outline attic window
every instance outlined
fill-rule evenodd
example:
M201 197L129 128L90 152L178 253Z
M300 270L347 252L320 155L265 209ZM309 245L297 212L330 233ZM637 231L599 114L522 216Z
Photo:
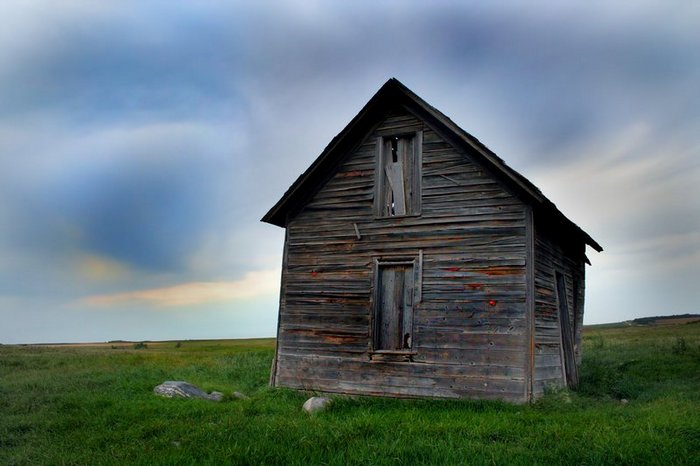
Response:
M377 181L375 201L375 208L378 217L389 217L411 215L416 215L420 213L421 184L421 132L378 138L378 161L376 177Z

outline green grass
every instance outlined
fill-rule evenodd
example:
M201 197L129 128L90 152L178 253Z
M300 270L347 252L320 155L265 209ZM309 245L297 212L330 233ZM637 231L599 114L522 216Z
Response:
M680 325L593 328L585 330L581 385L579 392L553 391L534 404L519 406L496 402L460 400L405 400L362 397L336 397L331 410L310 416L300 410L308 394L267 387L274 342L270 340L147 342L145 347L126 342L76 347L0 346L0 464L340 464L700 464L700 323ZM246 401L229 397L220 403L199 400L165 399L152 395L152 387L165 380L186 380L210 391L240 391L250 396Z

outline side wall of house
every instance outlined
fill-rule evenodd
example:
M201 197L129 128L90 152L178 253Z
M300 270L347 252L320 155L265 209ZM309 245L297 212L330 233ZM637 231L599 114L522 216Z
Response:
M459 152L432 129L404 110L392 112L348 157L337 172L288 225L275 382L277 386L356 394L491 398L525 401L528 394L528 326L526 314L525 240L526 206L467 156ZM422 299L414 304L412 356L387 357L372 353L372 332L374 268L375 259L422 259L422 273L417 282ZM373 204L377 143L382 136L416 130L422 131L422 211L420 216L375 218Z
M564 247L552 239L552 234L547 234L546 227L535 222L535 374L533 390L535 396L542 394L547 386L560 387L566 385L563 364L562 340L556 283L556 271L564 276L570 324L573 328L575 358L580 365L581 351L581 334L583 322L585 270L583 244L579 246L581 250L577 251L574 246Z

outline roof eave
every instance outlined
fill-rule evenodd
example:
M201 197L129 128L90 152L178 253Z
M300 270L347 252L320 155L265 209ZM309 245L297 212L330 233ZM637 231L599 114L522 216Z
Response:
M261 221L282 227L286 227L287 221L286 208L296 197L305 181L314 175L317 169L323 164L339 145L358 125L368 113L384 101L389 100L389 96L396 95L396 91L394 88L398 85L404 87L397 79L391 78L379 89L360 111L346 126L341 132L336 135L312 164L301 174L272 208L262 217Z
M509 166L475 137L463 130L448 117L425 101L396 79L392 77L380 88L360 111L337 136L333 138L319 156L304 173L299 176L282 197L263 217L261 221L286 228L290 212L302 196L301 191L306 182L314 178L321 178L317 171L327 163L339 146L343 145L346 141L362 123L366 116L382 105L413 103L433 120L470 147L497 173L503 176L514 185L536 206L553 215L573 231L583 242L600 253L603 249L594 239L564 215L536 186Z

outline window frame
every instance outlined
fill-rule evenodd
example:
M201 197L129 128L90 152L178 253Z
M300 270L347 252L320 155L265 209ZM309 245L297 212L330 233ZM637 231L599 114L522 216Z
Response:
M374 215L376 220L420 216L422 211L422 155L423 131L419 129L412 129L407 131L397 132L386 132L378 136L376 140L376 151L374 205ZM387 201L385 197L385 187L388 180L385 172L386 160L390 155L386 149L386 142L394 138L405 139L409 138L413 140L412 169L411 184L410 189L411 193L410 200L405 196L406 208L406 214L388 215L384 214Z
M398 357L400 361L404 358L410 358L417 353L415 343L415 317L417 308L422 299L422 249L417 256L394 256L374 257L372 271L372 301L370 319L370 359ZM377 327L379 319L381 292L380 288L382 267L407 266L411 267L413 275L411 313L410 319L411 323L410 335L411 343L409 348L393 349L384 349L378 348L378 340L379 336Z

